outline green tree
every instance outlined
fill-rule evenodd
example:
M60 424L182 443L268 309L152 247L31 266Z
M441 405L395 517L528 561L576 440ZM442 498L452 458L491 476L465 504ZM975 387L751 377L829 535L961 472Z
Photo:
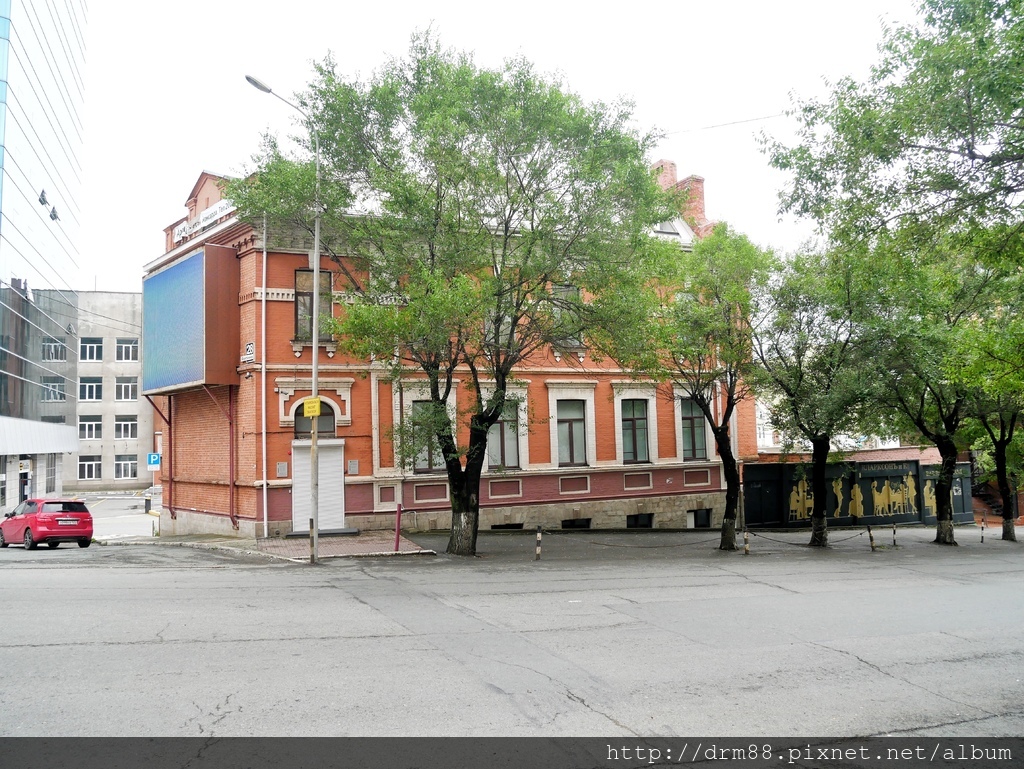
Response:
M870 432L877 424L871 422L876 343L864 318L863 296L856 272L840 253L810 253L794 256L762 289L766 295L757 302L762 315L753 324L753 353L759 366L750 376L760 399L769 405L773 425L785 434L804 439L811 445L812 531L810 546L828 545L826 509L827 492L826 471L834 440L844 434Z
M1018 202L1024 185L1024 19L1022 0L923 0L918 26L887 30L878 62L864 83L847 78L839 82L826 100L797 101L793 112L799 123L798 143L791 147L766 138L765 145L771 164L792 174L792 183L781 195L781 209L814 219L835 247L864 250L875 257L864 269L881 273L877 294L893 305L879 304L878 324L885 337L887 401L906 425L937 445L943 457L938 488L939 522L936 541L953 543L949 489L969 395L985 378L951 351L983 347L1002 366L996 375L1006 383L1021 377L1024 340L1020 324L1005 324L994 343L982 343L983 332L973 319L996 311L998 304L990 290L997 267L1020 268L1024 230ZM893 265L912 272L900 275L890 269Z
M707 238L696 241L691 251L680 251L658 282L651 286L647 321L632 338L620 337L617 357L636 373L669 382L701 411L713 435L726 482L726 500L720 544L722 550L736 550L736 522L740 492L739 464L733 446L731 423L737 406L749 393L749 381L753 368L751 321L755 315L754 300L757 286L767 280L775 258L721 222Z
M967 374L960 350L977 332L976 319L990 312L1003 287L1003 271L983 267L958 239L947 238L932 245L908 251L880 248L873 252L871 263L863 266L873 277L874 327L879 343L880 402L895 414L898 434L916 433L935 445L941 455L941 469L936 485L937 517L936 543L955 544L952 522L952 488L958 452L970 443L964 431L971 401L980 390Z
M993 395L977 391L968 405L974 429L968 426L969 434L976 437L971 445L984 456L982 464L990 471L990 477L996 481L1001 500L1002 540L1016 541L1015 522L1018 512L1016 502L1018 483L1022 468L1022 456L1024 432L1018 430L1024 410L1024 403L1019 393Z
M833 237L848 241L868 237L882 229L930 232L962 232L1004 224L1006 236L1019 244L1021 234L1018 198L1024 186L1024 17L1021 0L924 0L918 26L886 30L879 60L867 81L840 80L827 99L796 102L793 112L799 122L799 141L794 148L766 139L772 165L793 173L793 185L781 195L784 209L817 219Z
M566 353L585 346L598 355L633 311L627 297L647 278L660 246L649 234L656 223L672 217L672 203L654 182L646 157L653 139L633 128L630 104L585 103L557 81L540 77L528 62L516 58L497 71L479 68L468 54L444 50L429 34L415 36L408 57L388 63L366 82L342 78L328 58L299 100L311 118L309 127L320 139L325 246L345 276L346 302L333 329L346 352L388 368L397 383L414 372L426 381L429 403L396 431L400 456L407 461L436 450L447 474L453 516L448 553L474 555L479 522L479 490L489 430L505 412L516 368L550 348ZM255 173L228 190L242 214L256 222L266 210L282 225L308 227L313 188L308 158L288 159L273 142L267 142ZM458 379L469 396L459 409L451 397Z

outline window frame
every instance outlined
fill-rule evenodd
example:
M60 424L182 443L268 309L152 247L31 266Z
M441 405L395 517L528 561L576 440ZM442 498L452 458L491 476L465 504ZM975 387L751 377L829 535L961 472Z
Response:
M307 282L312 289L313 270L305 268L295 270L294 281L293 341L312 343L312 319L313 291L305 288ZM319 308L321 317L333 315L333 272L328 270L320 270L320 288L322 300L327 301L327 309L326 313L322 302ZM329 341L330 335L322 332L318 337L318 342ZM308 280L300 287L300 275L309 275ZM304 306L308 306L308 315L303 316L300 310ZM307 318L300 322L303 317Z
M66 402L67 398L66 385L66 378L62 376L41 376L42 396L42 402Z
M487 460L489 469L501 471L522 469L520 445L520 428L519 401L507 403L500 418L491 427L488 431L487 442ZM514 464L507 461L510 446L515 450ZM499 462L494 461L495 447Z
M79 381L79 402L97 402L102 401L103 377L81 377Z
M67 353L66 338L62 337L44 337L42 341L41 357L42 361L67 362Z
M78 421L79 435L79 440L102 440L102 428L103 424L101 415L79 415Z
M677 420L680 426L680 459L684 462L704 462L709 461L710 453L708 449L708 437L709 432L707 419L691 397L681 396L677 400ZM688 411L684 408L684 404L690 404ZM698 431L701 439L698 443L697 435ZM695 429L699 424L699 431Z
M138 376L119 376L115 378L115 401L122 402L138 401ZM123 397L126 389L128 393L131 397Z
M584 399L574 398L561 398L556 401L557 449L557 461L559 467L582 467L587 466L588 443L587 437L587 404ZM571 416L563 415L563 404L566 408L570 404L579 404L581 412L579 416ZM567 459L563 461L563 445ZM563 443L563 426L565 433L565 440ZM576 442L582 443L581 448Z
M138 429L139 423L137 415L115 415L114 436L115 440L138 440ZM125 435L124 427L130 427L130 435Z
M102 455L79 455L78 462L78 480L102 480ZM95 474L88 474L91 467Z
M138 455L127 455L115 455L114 468L114 480L130 480L138 478ZM124 474L127 468L128 474Z
M623 464L651 464L650 439L650 415L649 402L647 398L622 398L619 403L618 413L620 418L620 427L619 432L622 438L622 458ZM626 417L626 404L630 404L631 410L635 412L638 403L643 405L643 416L638 416L634 413ZM634 454L631 458L627 456L627 434L631 439ZM644 455L640 457L638 434L642 431L643 436L642 445Z
M103 360L103 337L81 337L79 347L79 362L99 362Z
M139 359L139 338L116 338L115 359L118 362L137 362Z
M435 474L447 471L447 467L443 456L443 452L434 434L426 447L421 448L413 459L413 471L418 474ZM429 399L417 398L410 403L410 419L414 419L417 407L424 405L433 409L433 402Z

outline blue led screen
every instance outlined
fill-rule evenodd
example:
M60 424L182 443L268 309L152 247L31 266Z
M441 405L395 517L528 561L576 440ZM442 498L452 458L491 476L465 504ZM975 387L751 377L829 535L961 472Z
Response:
M204 378L205 345L204 252L200 251L166 269L147 277L143 283L143 392L151 392L202 382Z

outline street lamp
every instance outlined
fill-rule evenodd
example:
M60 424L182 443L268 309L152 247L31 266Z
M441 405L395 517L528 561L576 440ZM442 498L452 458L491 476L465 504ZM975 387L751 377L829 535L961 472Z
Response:
M245 80L258 90L272 95L297 111L305 118L309 132L314 142L315 156L314 237L312 260L313 274L312 325L312 368L311 399L319 405L318 385L319 332L320 255L320 151L318 134L314 129L309 114L299 107L276 93L269 86L247 74ZM310 476L311 490L311 545L310 564L317 562L319 521L318 510L319 484L318 449L318 433L319 407L316 415L311 418Z

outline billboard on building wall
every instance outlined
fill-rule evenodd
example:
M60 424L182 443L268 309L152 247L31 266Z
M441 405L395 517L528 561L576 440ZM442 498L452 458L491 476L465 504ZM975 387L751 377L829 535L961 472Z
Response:
M163 394L202 385L220 385L237 383L232 351L238 346L238 271L233 249L208 245L146 276L143 281L143 393L148 395Z

